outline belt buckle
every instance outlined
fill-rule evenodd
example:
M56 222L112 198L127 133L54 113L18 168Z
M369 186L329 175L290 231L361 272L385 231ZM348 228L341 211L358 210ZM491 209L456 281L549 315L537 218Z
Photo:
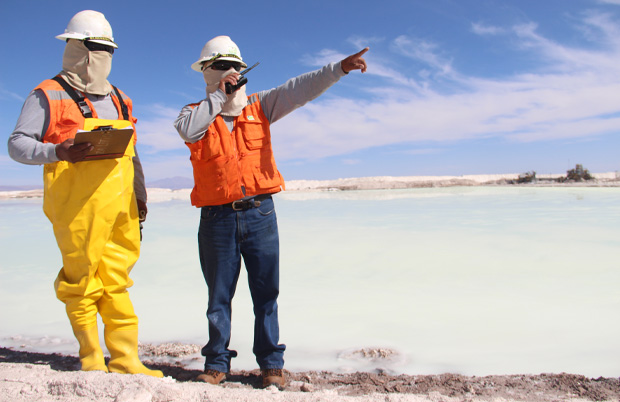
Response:
M242 211L245 209L243 205L247 202L244 200L237 200L232 202L231 206L234 211ZM240 206L237 206L238 205Z

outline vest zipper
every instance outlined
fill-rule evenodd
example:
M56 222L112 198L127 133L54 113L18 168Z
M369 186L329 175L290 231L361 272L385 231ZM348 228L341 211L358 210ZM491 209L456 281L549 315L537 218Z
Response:
M237 170L239 178L239 187L244 197L246 193L244 178L240 162L240 155L237 144L237 127L235 124L231 133L232 139L235 155L235 159L237 166Z

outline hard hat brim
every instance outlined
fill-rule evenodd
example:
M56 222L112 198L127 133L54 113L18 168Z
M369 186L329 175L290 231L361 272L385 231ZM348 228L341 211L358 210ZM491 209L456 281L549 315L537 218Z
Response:
M105 45L110 46L114 48L118 48L117 44L110 40L94 39L90 39L86 36L82 34L74 33L65 33L60 35L56 36L57 39L65 41L68 39L71 39L84 40L88 39L93 42L98 43Z

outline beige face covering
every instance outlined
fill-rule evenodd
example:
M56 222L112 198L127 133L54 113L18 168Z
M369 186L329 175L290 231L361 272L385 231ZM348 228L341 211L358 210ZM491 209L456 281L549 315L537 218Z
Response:
M244 85L231 95L228 95L228 99L224 104L220 113L222 115L235 117L240 115L244 107L247 106L247 97ZM227 71L214 70L210 68L205 68L203 72L204 79L207 85L206 93L209 94L217 91L220 81L227 76L237 71L232 68Z
M96 95L106 95L110 93L113 88L107 80L107 78L111 72L112 54L105 51L89 51L82 41L70 39L66 45L63 57L63 69L60 74L71 86L83 92Z

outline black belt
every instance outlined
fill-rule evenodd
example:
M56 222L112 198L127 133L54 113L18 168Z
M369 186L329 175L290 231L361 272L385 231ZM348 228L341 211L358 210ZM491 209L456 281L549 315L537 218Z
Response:
M260 195L250 198L237 200L230 203L224 204L221 206L231 208L236 211L244 211L253 208L259 207L262 201L271 197L270 193L265 195Z

